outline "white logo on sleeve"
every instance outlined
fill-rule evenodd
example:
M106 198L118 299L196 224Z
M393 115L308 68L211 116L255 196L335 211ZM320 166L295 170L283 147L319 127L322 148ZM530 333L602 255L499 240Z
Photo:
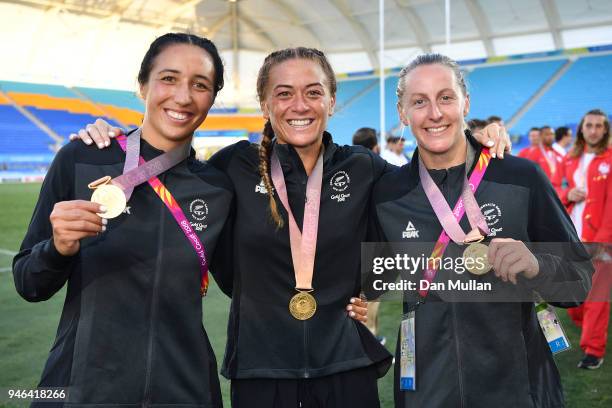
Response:
M410 239L415 238L419 238L419 231L416 229L411 221L409 221L407 225L405 230L402 233L402 238L408 238Z
M338 202L343 202L350 197L350 193L344 193L350 186L350 178L347 172L343 171L339 171L334 174L330 180L330 186L332 190L340 194L332 194L331 197L332 200L336 200Z

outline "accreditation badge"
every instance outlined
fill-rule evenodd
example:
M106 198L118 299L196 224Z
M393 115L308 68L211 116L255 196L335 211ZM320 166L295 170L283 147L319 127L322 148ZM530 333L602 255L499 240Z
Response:
M535 303L536 312L539 323L551 350L553 354L556 354L570 349L571 345L566 335L556 314L554 307L545 302Z
M416 362L415 358L416 354L415 339L415 311L413 310L404 315L401 323L400 336L400 390L407 391L416 391Z

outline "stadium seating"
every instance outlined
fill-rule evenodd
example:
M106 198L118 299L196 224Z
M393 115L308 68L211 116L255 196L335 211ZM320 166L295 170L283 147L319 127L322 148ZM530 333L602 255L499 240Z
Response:
M49 148L54 142L51 138L30 121L11 105L0 104L0 156L9 155L9 156L22 155L49 155L53 151Z
M41 120L58 135L66 139L71 133L74 133L88 123L93 123L98 116L82 113L74 113L62 110L40 109L33 107L27 107L28 110ZM107 117L103 118L116 126L120 126L117 122Z
M485 119L492 115L497 115L508 121L567 61L566 59L559 60L503 65L477 68L467 74L467 79L471 102L469 118Z
M541 126L547 124L554 127L569 125L574 128L584 113L594 108L599 108L612 115L612 99L609 94L612 87L612 77L609 72L612 65L612 54L604 56L584 57L577 59L569 69L548 91L521 119L511 131L518 133L525 134L531 126Z
M0 81L0 90L15 103L24 108L63 138L98 117L104 117L114 125L131 127L141 124L144 104L134 92L81 87L69 88L63 86ZM608 73L612 62L612 55L577 56L570 67L510 130L511 134L524 135L530 127L548 124L554 127L565 125L574 127L584 112L593 108L601 108L612 114L612 101L605 91L612 88L612 76ZM468 118L485 118L491 115L497 115L508 121L569 61L567 56L560 59L489 65L478 65L466 74L471 97L471 110ZM361 127L379 128L379 96L378 79L373 74L369 76L342 78L338 81L335 112L327 127L338 144L350 144L354 131ZM0 162L6 166L6 156L21 163L31 155L50 154L56 142L17 110L0 93L0 156ZM263 126L263 120L260 114L235 108L212 109L200 131L220 134L227 131L247 132L255 141ZM386 131L399 135L400 125L396 109L397 71L385 79ZM408 128L404 133L409 151L415 143ZM522 140L514 146L519 148L526 140Z
M338 144L351 144L353 132L362 127L379 128L380 91L378 85L378 79L368 79L366 80L350 80L338 82L338 88L336 110L329 123L328 129ZM388 76L385 81L385 92L386 108L385 117L387 130L395 128L399 122L396 107L397 98L395 92L397 85L398 76Z
M94 102L99 104L110 105L121 108L131 109L138 112L144 112L144 105L140 98L133 92L114 90L110 90L91 88L77 87L76 90L81 93Z

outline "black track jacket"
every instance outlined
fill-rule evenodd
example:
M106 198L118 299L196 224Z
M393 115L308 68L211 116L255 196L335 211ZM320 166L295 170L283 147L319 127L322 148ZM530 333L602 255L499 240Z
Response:
M541 408L563 407L563 398L559 375L549 347L541 330L532 303L463 303L443 302L432 289L425 303L418 308L416 314L416 392L399 391L399 363L395 366L396 407L446 408L451 407ZM480 208L489 215L488 222L493 237L512 238L528 242L579 242L572 224L549 182L538 166L524 159L508 156L503 160L492 160L475 195ZM430 242L432 249L442 230L419 180L418 155L417 151L411 163L394 172L385 174L375 187L373 199L383 240L395 242ZM558 281L575 282L582 291L575 296L584 298L589 289L592 269L587 257L582 269L562 266L554 258L538 257L541 274L530 283L544 296ZM444 170L429 171L452 208L458 199L462 189L465 164ZM481 147L468 133L468 138L478 158ZM464 215L461 224L464 231L469 231L469 225ZM409 224L418 234L403 234ZM565 307L576 305L568 302ZM439 273L435 281L442 279Z
M117 176L122 173L125 154L116 141L102 152L79 141L64 146L57 155L46 177L26 236L13 264L14 279L19 294L28 301L38 302L48 299L67 283L67 293L57 334L40 381L40 387L69 387L69 397L66 406L159 406L170 404L187 407L221 407L221 399L215 358L202 324L202 299L199 293L200 281L198 257L168 209L147 183L136 187L124 213L108 222L107 231L96 237L82 240L80 252L68 258L59 254L53 244L49 216L56 202L77 199L90 200L91 193L86 184L105 175ZM193 150L191 156L159 177L178 202L206 249L210 261L232 205L233 191L228 178L212 166L196 161ZM163 153L141 140L141 156L149 160Z
M231 379L256 378L293 379L319 377L379 363L381 376L388 370L391 356L376 340L364 325L347 316L345 308L351 296L357 296L360 291L360 243L366 240L370 196L374 183L386 169L386 163L363 147L337 146L326 132L323 139L325 145L319 226L313 280L314 296L318 304L316 313L310 320L298 321L290 315L288 307L291 298L295 293L295 278L291 255L286 211L276 195L277 204L286 223L278 231L270 216L268 196L258 171L258 146L247 142L240 142L224 149L211 158L210 162L228 174L235 186L237 209L232 237L227 244L232 246L233 257L225 268L217 269L233 272L233 294L222 374ZM298 226L302 225L307 176L297 152L290 146L275 144L286 181L289 201Z

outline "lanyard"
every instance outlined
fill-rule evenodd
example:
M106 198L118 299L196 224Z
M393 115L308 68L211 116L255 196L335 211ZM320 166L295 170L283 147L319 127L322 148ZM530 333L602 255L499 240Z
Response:
M169 210L177 223L192 246L198 257L200 270L200 295L205 297L208 287L209 280L208 275L208 265L206 252L204 246L197 235L192 228L184 213L171 193L159 179L156 175L149 178L147 181L152 188ZM119 135L116 139L123 150L127 153L130 139L123 135ZM146 162L142 156L138 156L138 165L137 169L153 161ZM173 149L170 153L178 149Z

